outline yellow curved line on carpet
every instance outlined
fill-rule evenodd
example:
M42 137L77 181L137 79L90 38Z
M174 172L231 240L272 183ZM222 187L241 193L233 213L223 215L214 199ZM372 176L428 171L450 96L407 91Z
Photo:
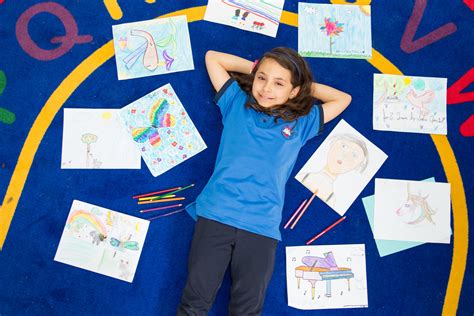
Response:
M113 41L111 40L93 53L76 67L61 83L48 100L40 112L28 134L21 152L6 193L0 213L0 251L4 244L13 215L15 211L35 155L41 141L51 122L64 103L75 90L93 72L114 55ZM439 155L449 183L451 183L454 233L453 238L453 255L451 269L443 309L443 315L450 315L455 314L457 309L465 271L468 245L468 224L467 207L463 183L454 153L446 136L440 135L431 135ZM402 74L400 70L373 48L372 59L368 61L382 73L397 74ZM177 11L160 17L167 17L186 14L189 22L203 20L206 6L201 6ZM281 22L291 26L297 27L297 14L283 10Z
M123 13L120 6L119 5L117 0L103 0L103 2L106 8L110 15L114 20L118 20L122 18L123 14Z

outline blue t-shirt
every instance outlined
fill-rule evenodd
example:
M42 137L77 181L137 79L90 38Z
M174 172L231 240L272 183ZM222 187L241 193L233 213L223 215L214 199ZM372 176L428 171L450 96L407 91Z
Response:
M273 117L244 106L250 97L243 91L235 80L229 79L217 94L215 100L221 111L224 128L213 174L205 187L194 203L187 206L187 210L193 218L200 216L251 232L279 240L281 236L279 229L285 194L285 186L295 163L300 149L307 141L321 132L323 125L323 116L322 107L318 104L313 107L309 114L293 122L286 122L279 118L276 123Z

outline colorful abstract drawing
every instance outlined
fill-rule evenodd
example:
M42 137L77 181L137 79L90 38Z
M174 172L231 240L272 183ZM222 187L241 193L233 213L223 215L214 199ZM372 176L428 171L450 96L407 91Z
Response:
M298 51L302 56L309 57L323 57L364 59L371 58L372 54L371 25L370 6L366 5L342 5L320 4L304 3L300 2L298 8Z
M342 216L381 166L388 156L342 119L327 138L305 164L295 177L302 184L312 192L317 192L317 196Z
M145 162L153 175L157 176L163 173L200 152L207 147L200 135L174 91L170 84L167 84L146 95L121 109L120 115L123 123L141 154Z
M374 235L377 239L440 243L449 243L449 237L451 233L450 226L450 183L443 183L385 179L376 179L375 184Z
M204 20L235 27L244 30L275 37L277 32L284 3L284 0L274 0L270 1L264 0L209 0L205 15Z
M288 305L295 308L308 310L315 309L323 309L368 307L367 283L365 257L365 247L362 243L353 245L334 245L286 247L286 266Z
M378 74L374 74L373 113L373 126L375 130L385 130L403 132L423 133L430 134L447 134L446 102L447 94L447 78L435 78L408 76Z
M149 221L127 215L80 201L74 200L63 231L54 260L60 262L129 282L133 281L149 225Z
M167 127L170 128L175 126L176 122L175 117L167 112L169 109L169 102L165 99L159 99L150 109L149 115L150 125L151 126L147 127L133 128L132 133L133 140L139 143L142 143L148 140L150 144L154 147L159 146L161 142L161 138L158 131L159 128Z
M186 16L179 16L174 17L122 24L113 26L114 45L118 76L119 80L150 76L194 69L190 40Z

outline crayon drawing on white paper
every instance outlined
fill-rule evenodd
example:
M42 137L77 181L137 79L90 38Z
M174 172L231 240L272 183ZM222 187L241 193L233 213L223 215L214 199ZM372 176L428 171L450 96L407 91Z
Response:
M208 147L205 143L178 97L170 84L166 84L121 109L120 115L125 126L131 138L140 152L148 168L155 177L165 172L197 154Z
M80 268L129 282L133 281L149 225L149 221L76 200L74 200L69 213L58 247L54 260L60 262Z
M114 46L117 70L119 80L143 77L164 74L195 69L194 68L190 39L186 15L158 19L115 25L112 27L113 31Z
M450 224L450 184L446 183L415 181L385 179L376 179L375 184L374 235L375 239L395 240L419 242L446 243L450 242L449 237L451 233Z
M447 78L438 78L392 75L380 74L374 74L373 111L373 126L375 130L421 133L432 134L447 134L447 121L446 114L447 92Z
M353 58L358 59L364 59L371 58L372 54L371 23L371 9L369 5L348 5L305 3L300 2L298 6L298 52L305 57Z
M286 247L286 269L287 285L288 305L292 307L305 310L343 308L361 308L368 307L367 283L365 253L365 244L353 244L351 245L338 245L306 246Z
M295 177L302 184L313 193L317 191L317 196L334 210L342 216L378 170L388 156L342 119L305 164Z
M204 20L230 26L244 30L253 32L273 37L277 37L276 36L284 3L284 0L274 0L270 1L262 0L209 0L205 13Z
M118 109L77 109L65 108L64 115L61 168L64 169L141 169L141 157L139 152L127 134L121 123Z

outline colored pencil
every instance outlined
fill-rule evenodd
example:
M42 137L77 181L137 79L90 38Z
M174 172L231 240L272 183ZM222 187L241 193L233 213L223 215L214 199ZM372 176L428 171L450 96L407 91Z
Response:
M138 202L139 205L143 204L147 204L158 203L167 202L183 200L185 199L184 197L181 197L177 198L163 199L155 200Z
M151 196L149 197L144 197L137 199L140 201L144 201L156 199L159 196ZM169 194L171 195L164 195L160 197L162 198L169 198L176 197L176 195L175 195Z
M181 189L181 187L174 187L176 188L172 188L164 190L152 192L144 194L136 195L131 198L137 199L135 198L137 198L149 196L153 196L152 195L164 193L176 190Z
M314 241L320 237L333 228L344 220L345 220L346 216L344 216L326 228L321 232L308 241L306 244L307 245L311 244Z
M169 216L183 211L186 209L184 208L181 209L167 213L157 216L150 218L146 219L150 221L153 220L163 217Z
M305 204L307 201L307 199L305 199L300 205L297 209L292 216L285 225L284 228L285 230L288 227L291 222L297 215L302 208Z
M180 207L184 205L182 204L175 204L173 205L168 206L153 208L149 209L139 210L140 213L145 213L154 211L167 209L176 207Z
M154 198L154 199L158 199L163 197L164 196L177 193L178 192L182 191L189 188L193 187L196 184L193 184L189 185L185 187L180 188L176 190L163 195L159 195Z
M308 202L300 212L298 216L294 222L291 226L290 229L293 229L296 225L297 223L300 219L307 209L308 207L316 196L318 192L318 190L316 190L311 197Z

